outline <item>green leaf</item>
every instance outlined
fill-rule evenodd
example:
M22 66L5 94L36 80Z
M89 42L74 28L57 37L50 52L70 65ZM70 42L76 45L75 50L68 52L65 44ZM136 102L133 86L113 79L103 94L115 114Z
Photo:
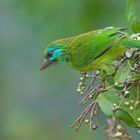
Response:
M98 103L101 109L108 117L112 117L114 114L113 110L112 112L113 108L113 103L118 103L118 102L120 99L118 95L117 94L113 94L113 96L109 93L107 92L105 92L101 94L98 96Z
M130 71L130 67L127 62L126 65L117 71L116 76L115 74L114 81L117 83L122 83L126 80L129 75Z
M138 87L137 86L133 87L130 91L128 99L127 97L127 102L131 103L130 104L128 107L124 107L125 109L133 119L137 125L138 126L140 126L140 100L139 102L140 99L137 99L137 96L140 96L137 94L140 94L140 89L136 88ZM131 107L135 108L132 110L130 110L130 106Z
M128 126L132 127L136 127L137 126L135 121L131 115L129 114L130 112L122 106L122 109L116 110L118 111L113 112L113 108L114 104L115 104L119 105L122 100L120 96L118 94L114 93L111 93L105 92L101 94L98 97L98 103L101 109L108 117L112 117L115 116L119 119L125 122Z
M117 118L125 122L128 126L133 127L137 127L137 125L135 121L131 116L129 113L129 111L128 113L125 109L121 109L121 110L116 111L115 116L116 114Z

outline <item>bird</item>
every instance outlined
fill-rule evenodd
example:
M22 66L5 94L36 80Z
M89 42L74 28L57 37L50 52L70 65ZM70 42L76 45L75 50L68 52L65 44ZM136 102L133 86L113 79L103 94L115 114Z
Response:
M128 34L124 31L128 28L122 28L110 26L111 27L106 27L102 29L99 29L82 34L72 37L61 39L54 41L48 45L45 49L43 56L44 61L41 65L40 69L41 71L47 68L51 65L61 62L65 62L67 63L73 68L78 71L83 72L88 72L96 70L101 70L106 72L107 73L112 73L114 70L113 62L116 61L120 60L124 55L128 48L135 48L140 49L140 41L130 37L132 36Z

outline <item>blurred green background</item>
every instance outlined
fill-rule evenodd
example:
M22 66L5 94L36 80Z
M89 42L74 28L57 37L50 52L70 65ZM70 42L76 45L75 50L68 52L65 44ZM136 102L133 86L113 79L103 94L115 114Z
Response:
M56 39L76 35L99 28L113 25L116 26L127 27L128 25L125 13L125 0L0 0L0 140L95 140L100 139L104 140L105 117L102 113L100 117L100 127L97 131L89 132L88 128L86 125L81 128L79 132L76 132L71 128L69 126L79 114L82 108L78 103L80 97L76 92L76 86L78 82L79 74L68 66L64 64L52 67L42 72L39 71L40 64L43 62L42 54L48 43ZM132 134L135 140L139 139L135 131L131 129Z

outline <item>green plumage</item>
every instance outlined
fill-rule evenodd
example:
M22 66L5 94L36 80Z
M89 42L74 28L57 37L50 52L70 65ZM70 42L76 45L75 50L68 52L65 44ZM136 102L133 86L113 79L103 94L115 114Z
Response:
M48 46L44 53L44 59L47 59L47 55L49 48L53 48L55 46L59 46L59 50L61 47L62 51L62 55L58 56L54 61L66 61L71 66L75 69L79 71L84 71L101 70L99 69L104 70L108 72L108 68L109 69L113 68L113 61L122 59L121 58L127 49L132 47L140 49L140 41L132 39L131 39L129 35L124 32L125 29L118 28L113 27L109 27L102 29L93 31L83 34L73 37L55 41Z

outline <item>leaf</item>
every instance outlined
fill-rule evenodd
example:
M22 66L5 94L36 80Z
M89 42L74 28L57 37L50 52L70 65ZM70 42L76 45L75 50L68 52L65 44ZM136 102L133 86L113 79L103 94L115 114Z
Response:
M112 117L114 114L112 110L113 108L113 103L117 103L120 99L117 94L114 94L113 96L109 93L105 92L101 94L98 96L98 103L101 109L108 117Z
M125 122L128 126L132 127L136 127L137 126L135 121L129 113L128 109L123 108L116 111L115 110L115 114L112 109L113 109L113 105L116 104L120 104L121 100L121 98L118 94L114 93L111 93L105 92L101 94L98 97L98 103L101 109L108 117L112 117L115 116L119 119Z
M117 118L125 122L128 126L133 127L135 127L133 128L137 127L137 125L135 121L127 111L123 109L116 111L115 116L116 114Z
M117 72L114 78L115 83L122 83L126 80L129 75L130 71L130 67L127 62L126 65L117 71Z
M137 96L140 96L136 94L140 94L140 90L139 88L139 92L137 86L136 86L134 87L130 90L129 97L127 98L127 102L131 103L129 104L131 105L127 107L125 107L125 111L126 109L129 114L133 119L137 125L138 126L140 126L140 100L139 102L140 99L137 99ZM131 110L130 110L130 106L132 107L135 109Z

